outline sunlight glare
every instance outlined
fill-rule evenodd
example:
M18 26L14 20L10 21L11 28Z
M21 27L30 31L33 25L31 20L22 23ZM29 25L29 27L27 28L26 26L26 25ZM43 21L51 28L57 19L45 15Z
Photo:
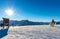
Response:
M9 9L5 10L5 11L8 16L12 16L13 15L13 11L14 10Z

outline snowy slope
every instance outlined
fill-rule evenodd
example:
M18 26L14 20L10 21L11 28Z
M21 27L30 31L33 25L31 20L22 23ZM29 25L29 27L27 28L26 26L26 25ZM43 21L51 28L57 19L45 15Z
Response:
M9 31L7 36L6 36L1 39L60 39L60 26L58 25L54 26L56 27L51 27L48 25L37 25L33 26L20 26L10 27Z

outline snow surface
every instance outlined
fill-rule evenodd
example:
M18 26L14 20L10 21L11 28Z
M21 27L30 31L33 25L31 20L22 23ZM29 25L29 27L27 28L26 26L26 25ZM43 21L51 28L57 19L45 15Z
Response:
M48 25L34 25L30 26L18 26L12 27L12 26L9 28L8 35L2 38L3 39L60 39L60 25L56 25L55 27L52 27Z

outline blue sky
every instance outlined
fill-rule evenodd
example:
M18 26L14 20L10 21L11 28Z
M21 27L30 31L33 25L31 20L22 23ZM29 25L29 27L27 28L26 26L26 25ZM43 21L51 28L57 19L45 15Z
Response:
M57 20L55 21L60 21L60 1L58 0L0 0L0 19L1 21L2 17L6 17L11 19L12 20L25 20L38 21L51 21L53 19ZM8 8L13 10L14 11L13 16L9 16L4 12L7 8L8 10Z

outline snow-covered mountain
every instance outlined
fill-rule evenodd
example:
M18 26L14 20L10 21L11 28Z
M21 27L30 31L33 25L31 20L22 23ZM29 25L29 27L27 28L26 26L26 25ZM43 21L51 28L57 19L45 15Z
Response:
M19 26L30 25L45 25L43 24L47 25L50 23L48 22L35 22L27 20L15 21L17 20L13 21L15 20L11 20L10 23L10 25L15 26Z

